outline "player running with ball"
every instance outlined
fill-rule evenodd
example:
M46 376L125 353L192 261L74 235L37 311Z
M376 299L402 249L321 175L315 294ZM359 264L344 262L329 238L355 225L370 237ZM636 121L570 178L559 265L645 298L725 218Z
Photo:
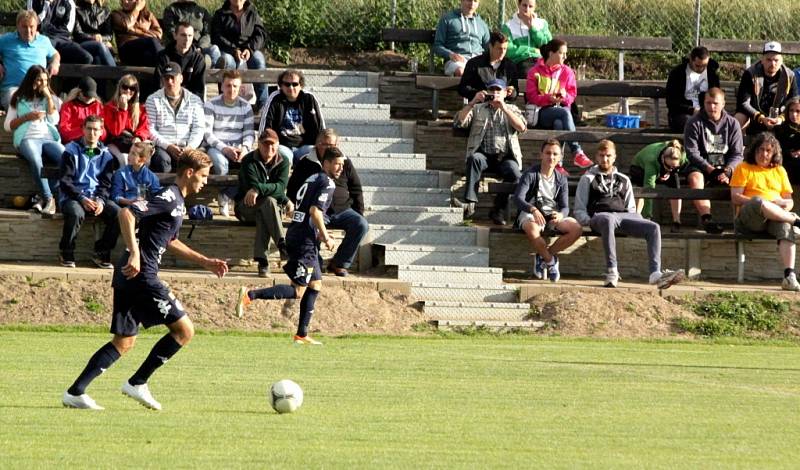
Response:
M314 305L321 289L321 268L319 260L320 243L324 243L328 250L334 250L333 240L328 233L325 226L325 214L331 203L335 187L334 179L339 178L344 166L344 157L339 149L332 147L326 150L322 158L322 171L308 178L297 192L297 206L292 217L292 223L287 231L286 238L289 256L289 260L283 268L291 280L292 285L277 285L269 288L249 290L244 286L240 288L236 310L237 315L241 317L246 306L256 299L292 299L301 298L298 329L293 339L296 344L317 345L323 344L308 336L308 326L314 310Z

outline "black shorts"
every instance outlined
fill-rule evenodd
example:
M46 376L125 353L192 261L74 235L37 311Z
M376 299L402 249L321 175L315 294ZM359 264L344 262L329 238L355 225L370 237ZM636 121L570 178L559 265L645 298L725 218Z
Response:
M289 259L283 269L293 283L305 287L313 280L321 280L321 268L319 258L319 250L315 247L306 246L295 249L290 245L289 248Z
M110 332L115 335L134 336L138 334L139 324L146 328L161 324L168 325L178 320L184 316L185 312L182 305L163 283L158 278L151 278L128 283L114 288L113 311Z

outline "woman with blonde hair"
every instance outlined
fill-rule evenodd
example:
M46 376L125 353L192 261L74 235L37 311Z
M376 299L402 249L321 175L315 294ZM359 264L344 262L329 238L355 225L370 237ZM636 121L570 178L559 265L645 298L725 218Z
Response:
M647 188L655 188L657 184L662 184L672 188L680 188L680 173L688 166L688 159L680 141L676 140L662 142L656 142L648 145L642 149L635 155L629 171L629 175L632 183L637 186ZM680 231L681 224L680 219L682 200L674 199L670 201L673 222L670 230L674 233ZM637 202L637 210L646 218L652 218L652 200L640 198Z
M144 106L139 99L140 95L139 84L135 76L128 74L121 77L117 84L116 90L113 96L103 107L103 114L107 135L106 142L110 152L118 159L121 168L127 161L127 155L132 145L136 142L150 139L150 133L148 129L148 119Z

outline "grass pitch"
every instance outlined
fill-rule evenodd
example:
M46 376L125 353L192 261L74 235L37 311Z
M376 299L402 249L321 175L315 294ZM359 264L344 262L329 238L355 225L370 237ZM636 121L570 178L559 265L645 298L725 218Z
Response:
M302 468L403 467L536 468L565 467L792 468L800 459L800 349L795 345L758 345L545 339L531 336L391 338L377 337L325 338L325 347L294 347L286 336L199 335L151 379L150 388L165 408L161 413L147 410L120 394L121 383L132 374L160 335L143 334L134 350L96 380L88 392L107 410L94 412L61 408L60 397L93 352L109 338L101 333L0 330L0 467L18 468L157 467L289 467ZM279 415L270 410L266 394L271 382L290 377L304 388L306 400L295 414Z

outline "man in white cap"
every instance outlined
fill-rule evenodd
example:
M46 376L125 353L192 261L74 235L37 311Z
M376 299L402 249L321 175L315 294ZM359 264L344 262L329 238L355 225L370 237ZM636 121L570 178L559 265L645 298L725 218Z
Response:
M781 43L774 41L765 43L761 60L746 70L741 79L737 93L737 103L735 117L747 134L754 135L760 132L771 130L783 121L782 115L787 101L798 94L794 72L783 64Z

